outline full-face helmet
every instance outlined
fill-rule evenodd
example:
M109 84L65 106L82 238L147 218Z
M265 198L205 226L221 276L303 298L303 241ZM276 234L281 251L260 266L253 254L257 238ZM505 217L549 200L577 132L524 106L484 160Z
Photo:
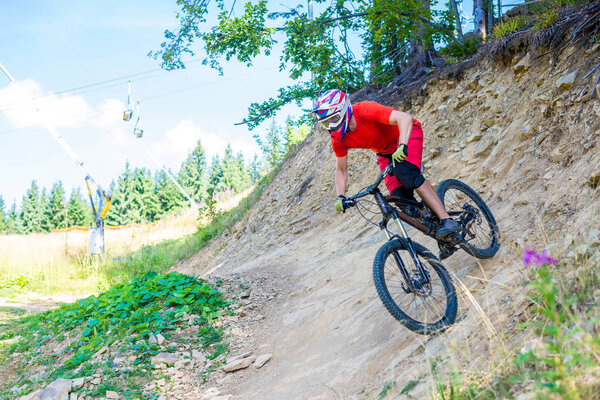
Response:
M352 116L352 108L348 96L340 90L336 89L325 91L316 101L312 112L317 118L319 124L329 131L332 138L337 141L342 140L348 128L349 122Z

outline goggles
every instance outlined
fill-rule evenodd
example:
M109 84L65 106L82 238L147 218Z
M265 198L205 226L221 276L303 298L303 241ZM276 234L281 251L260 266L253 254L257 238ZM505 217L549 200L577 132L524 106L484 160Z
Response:
M343 118L340 113L336 113L336 114L331 115L322 119L319 119L318 122L322 127L328 130L331 130L335 128L339 125Z

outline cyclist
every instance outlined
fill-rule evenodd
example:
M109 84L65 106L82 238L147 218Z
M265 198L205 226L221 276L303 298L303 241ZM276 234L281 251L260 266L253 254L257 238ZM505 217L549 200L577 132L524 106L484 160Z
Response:
M441 226L436 235L437 239L441 240L460 231L460 224L450 217L432 186L421 174L421 163L423 143L423 133L420 122L407 113L370 101L359 102L351 106L348 96L340 90L334 89L325 92L318 98L312 111L318 121L330 134L333 149L337 159L335 182L338 196L335 203L335 210L342 212L347 185L347 149L356 148L370 149L377 154L379 167L383 171L391 161L393 176L385 176L385 183L390 195L415 201L413 191L416 191L419 195L441 220Z

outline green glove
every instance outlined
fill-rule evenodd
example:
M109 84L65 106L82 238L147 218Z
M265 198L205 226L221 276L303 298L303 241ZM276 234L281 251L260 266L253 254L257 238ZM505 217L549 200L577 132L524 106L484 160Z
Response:
M342 212L344 211L343 204L343 200L347 199L346 198L345 196L338 196L338 197L335 204L335 208L338 212Z
M392 167L395 167L395 162L401 163L408 156L407 145L405 144L400 144L397 149L392 155Z

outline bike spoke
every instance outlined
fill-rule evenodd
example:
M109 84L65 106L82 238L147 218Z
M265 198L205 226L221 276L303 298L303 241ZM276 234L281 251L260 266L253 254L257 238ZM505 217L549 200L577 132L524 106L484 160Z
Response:
M426 324L435 322L444 317L445 313L447 300L443 284L435 271L429 273L430 277L430 282L425 288L419 289L425 291L432 291L428 294L406 293L405 289L407 285L394 256L390 256L386 261L384 269L384 274L387 288L394 301L405 313L408 317ZM412 259L406 250L398 253L409 273L412 277L416 268ZM431 270L427 263L423 261L423 265L425 269Z

